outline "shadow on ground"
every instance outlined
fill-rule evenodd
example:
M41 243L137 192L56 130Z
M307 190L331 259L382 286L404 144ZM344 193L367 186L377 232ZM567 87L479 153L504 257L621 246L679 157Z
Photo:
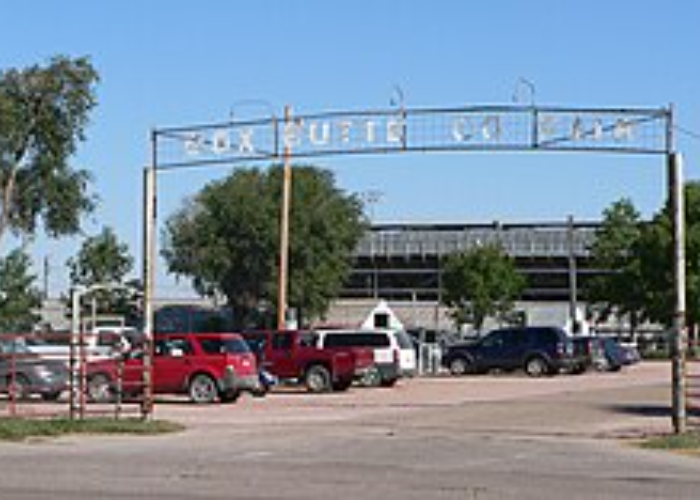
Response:
M672 413L670 405L644 405L622 404L610 405L609 409L618 413L643 417L654 418L670 418ZM700 418L700 408L687 408L687 416L694 418Z

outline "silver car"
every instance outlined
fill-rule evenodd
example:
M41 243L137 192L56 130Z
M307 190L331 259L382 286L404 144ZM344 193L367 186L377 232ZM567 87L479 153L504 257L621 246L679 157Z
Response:
M49 401L58 399L63 391L67 388L68 380L68 370L64 361L44 359L32 353L23 345L14 341L1 340L0 345L0 393L13 393L17 399L26 399L34 394L38 394L45 400Z

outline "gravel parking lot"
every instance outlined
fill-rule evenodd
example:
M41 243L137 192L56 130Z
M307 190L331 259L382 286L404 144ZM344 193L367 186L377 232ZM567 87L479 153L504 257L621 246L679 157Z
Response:
M157 417L184 422L189 429L182 434L162 437L75 437L24 444L2 444L0 456L0 494L3 499L26 498L78 499L99 498L244 498L275 499L380 498L384 499L621 498L696 498L700 487L700 460L637 449L618 438L669 430L670 371L667 364L649 363L618 374L592 374L536 379L513 375L454 378L423 378L406 381L393 389L354 389L342 394L314 395L287 388L264 399L242 398L237 404L199 407L174 398L164 401L157 407Z
M346 393L310 395L302 389L282 388L264 399L244 397L233 407L227 405L206 407L191 405L180 399L163 399L157 409L157 417L181 422L194 429L220 424L241 426L282 425L289 423L337 422L396 416L400 419L427 417L433 413L444 416L454 409L474 415L469 431L477 429L484 425L536 432L552 432L590 436L608 432L658 432L670 429L670 419L659 418L670 397L670 366L665 363L648 363L622 372L601 374L593 373L577 376L563 376L535 379L517 374L457 377L443 376L408 380L390 389L374 389L354 388ZM502 415L498 408L508 408Z

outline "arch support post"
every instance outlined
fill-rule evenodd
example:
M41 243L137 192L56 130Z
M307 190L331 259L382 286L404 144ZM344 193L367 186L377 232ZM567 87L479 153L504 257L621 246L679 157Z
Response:
M143 419L150 419L153 414L153 355L154 325L155 266L156 254L157 192L156 188L157 166L156 133L152 132L153 154L153 164L144 169L143 212L143 225L144 229L143 240L143 321L144 346L143 369L143 399L141 407L141 415Z
M669 194L673 232L674 285L675 305L671 348L672 358L672 420L674 432L680 434L686 431L687 418L686 391L686 363L687 341L686 316L686 267L685 244L685 213L684 190L682 156L677 153L670 153L667 158L668 164Z

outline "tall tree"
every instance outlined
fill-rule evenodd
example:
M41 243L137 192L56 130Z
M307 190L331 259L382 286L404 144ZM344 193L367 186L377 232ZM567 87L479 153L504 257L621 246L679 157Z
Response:
M612 205L604 211L602 224L596 232L596 238L591 250L591 254L594 266L604 272L587 282L585 293L600 319L605 319L610 316L627 317L633 333L645 314L644 312L648 296L642 267L638 252L645 247L641 244L643 229L639 213L630 200L623 198Z
M599 268L609 271L592 281L588 290L590 300L603 305L603 313L627 315L633 328L642 320L649 320L670 326L674 319L673 252L671 213L668 205L655 214L651 221L640 221L636 210L628 200L621 200L606 210L603 224L592 249L593 257ZM700 182L695 181L686 183L684 190L686 199L685 210L686 229L687 323L691 332L696 332L700 322Z
M506 319L513 310L515 301L520 295L525 285L525 279L518 273L514 261L498 246L482 246L465 253L450 255L445 264L443 275L443 303L452 309L452 316L459 327L470 322L478 332L480 331L486 318L491 317Z
M120 283L123 279L133 268L133 259L126 244L119 241L113 230L109 227L104 227L98 235L85 239L76 257L69 259L68 264L70 275L71 283L75 285L91 286L100 283Z
M134 261L126 244L119 241L113 230L106 226L98 235L85 239L77 255L67 261L72 285L81 285L87 287L103 284L118 286L110 290L96 292L99 311L132 316L134 313L133 309L135 297L141 287L133 281L125 282L125 278L132 270Z
M276 305L278 281L279 229L282 169L275 166L267 170L241 168L224 180L211 183L167 220L164 235L164 255L170 272L191 278L195 289L203 295L226 298L233 310L235 322L244 323L250 321L257 311L265 305L271 313ZM310 166L296 166L294 172L290 221L289 304L298 309L303 318L311 319L322 315L338 292L350 269L351 254L363 233L365 225L361 202L356 196L347 194L337 188L332 173Z
M93 209L94 201L87 191L90 176L87 171L71 168L69 160L76 150L77 144L83 140L89 112L96 104L94 88L99 76L86 58L55 57L45 66L34 65L25 69L11 69L0 73L0 242L8 229L20 234L34 234L40 221L48 235L55 237L78 232L81 215Z
M670 326L673 322L675 307L674 288L672 223L670 206L668 204L657 213L650 224L644 229L638 252L648 296L646 310L650 319ZM686 319L690 332L696 332L700 321L700 181L687 182L684 188L685 200L686 243L687 310Z
M36 285L36 276L31 273L31 261L28 255L21 250L14 250L4 258L0 259L0 332L29 332L39 318L36 312L41 305L41 294Z

